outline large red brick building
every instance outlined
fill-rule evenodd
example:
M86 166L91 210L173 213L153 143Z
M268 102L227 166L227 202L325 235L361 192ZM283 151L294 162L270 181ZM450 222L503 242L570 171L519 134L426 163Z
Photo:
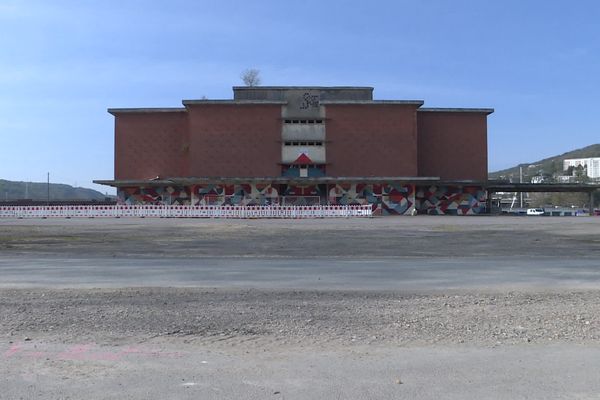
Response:
M493 109L425 108L420 100L373 100L371 87L233 87L234 97L230 100L184 100L181 108L152 108L108 109L115 117L115 180L95 182L115 186L121 203L201 204L372 204L375 212L385 214L432 213L470 214L485 212L486 196L484 186L487 179L487 117Z

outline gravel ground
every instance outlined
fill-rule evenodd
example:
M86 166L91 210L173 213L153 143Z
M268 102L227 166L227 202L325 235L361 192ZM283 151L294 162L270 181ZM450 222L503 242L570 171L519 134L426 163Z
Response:
M126 338L137 340L159 337L184 337L190 340L229 343L241 340L307 344L342 343L375 343L408 345L455 344L494 345L498 343L517 343L561 341L576 343L591 343L598 340L599 293L593 290L577 291L573 288L550 292L518 292L486 293L476 290L451 293L415 293L371 291L260 289L255 290L182 288L67 289L48 289L0 289L0 334L11 337L42 336L68 339L85 337L99 341ZM277 220L106 219L36 220L0 220L0 257L42 257L46 256L111 258L115 257L146 258L241 257L245 259L272 258L399 258L504 257L568 257L572 259L600 259L600 218L437 217L281 221Z
M245 349L288 345L309 346L346 346L350 344L365 344L401 346L454 345L492 346L506 344L541 343L600 343L600 300L598 291L523 293L472 293L403 295L398 293L354 291L207 290L203 289L143 288L116 290L0 290L0 335L17 340L25 338L48 341L89 341L100 343L140 342L158 338L183 338L190 341L228 346L245 343Z
M596 287L594 260L600 260L600 218L419 217L407 218L289 221L257 220L0 220L0 259L11 274L55 274L58 281L70 275L47 260L80 260L84 277L60 289L28 285L0 288L0 399L105 399L340 398L473 399L598 398L600 358L600 290ZM455 286L463 289L404 290L320 289L310 286L300 290L258 285L251 289L235 288L227 284L219 288L171 287L172 265L195 266L193 259L234 259L244 267L273 259L307 262L310 258L326 263L331 259L402 260L402 266L416 258L441 265L443 260L468 261L470 265L501 260L507 274L519 275L521 266L553 262L551 286L544 286L544 274L533 288ZM100 289L83 289L82 285L93 281L92 259L114 264L115 260L149 260L163 266L164 287L128 287L116 285ZM584 290L573 283L573 269L555 267L565 260L586 264L578 279L593 284ZM121 274L138 276L142 286L144 276L124 263ZM506 263L528 260L511 269ZM29 268L21 271L17 259ZM467 271L455 268L453 275Z

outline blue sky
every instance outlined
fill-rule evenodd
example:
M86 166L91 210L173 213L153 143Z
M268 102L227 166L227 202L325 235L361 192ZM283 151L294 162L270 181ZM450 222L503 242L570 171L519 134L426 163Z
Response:
M264 85L374 85L377 99L423 99L428 107L493 107L497 111L489 117L489 170L496 170L599 142L600 75L600 2L516 1L311 1L111 1L34 1L0 0L0 179L44 181L49 170L52 181L96 188L104 192L112 190L92 184L91 180L113 178L113 117L105 111L110 107L180 106L182 99L232 97L231 86L240 84L240 71L250 67L260 69Z

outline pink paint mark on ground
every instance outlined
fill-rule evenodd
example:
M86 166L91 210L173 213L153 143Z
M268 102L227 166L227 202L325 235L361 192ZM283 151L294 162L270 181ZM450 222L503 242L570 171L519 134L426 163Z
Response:
M66 360L81 360L86 358L92 346L88 344L81 344L73 346L68 350L57 354L56 358Z
M25 357L40 358L46 357L48 353L40 351L27 351L29 352L24 352L24 354L23 354Z
M12 356L16 354L21 351L23 345L15 343L10 346L10 348L4 353L4 357L7 358Z
M125 348L118 353L118 354L122 356L131 355L136 355L150 357L171 357L176 358L182 356L182 353L178 352L164 352L160 350L156 349L149 349L137 347L125 347Z
M57 352L33 350L31 345L27 346L22 343L15 343L3 354L4 358L14 357L39 359L40 358L59 360L88 361L120 361L131 356L138 357L169 358L178 358L184 355L180 352L164 352L160 350L147 348L127 346L119 351L100 351L95 344L80 344L69 347L67 350Z
M138 347L127 346L122 350L121 349L120 354L138 354L143 352L144 350Z
M121 360L121 358L118 354L111 352L92 352L87 356L86 360L97 361L117 361Z

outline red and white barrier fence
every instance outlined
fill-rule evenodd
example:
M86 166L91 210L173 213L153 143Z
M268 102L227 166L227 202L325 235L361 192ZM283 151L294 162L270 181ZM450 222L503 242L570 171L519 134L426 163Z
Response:
M192 218L317 218L372 217L372 205L364 205L339 206L335 205L295 206L191 206L169 205L142 205L86 206L0 206L0 218L92 218L111 217L115 218L126 217Z

